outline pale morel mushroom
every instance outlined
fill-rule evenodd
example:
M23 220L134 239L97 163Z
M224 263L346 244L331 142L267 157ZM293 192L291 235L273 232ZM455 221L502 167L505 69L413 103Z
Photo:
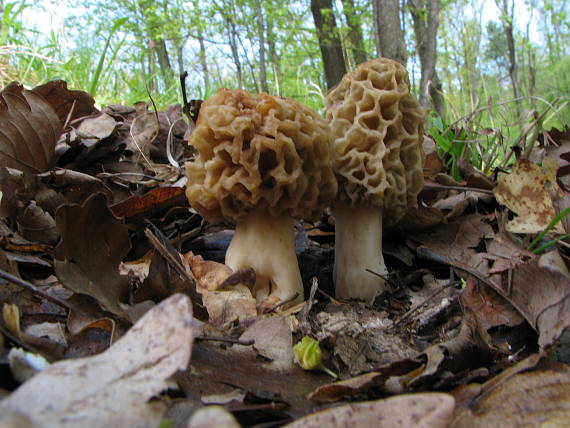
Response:
M418 103L410 93L407 72L400 63L384 58L379 58L364 63L343 77L341 81L328 95L326 101L326 114L333 136L333 165L339 185L337 198L333 205L333 212L335 219L335 253L334 278L337 297L358 299L370 302L385 289L385 282L381 277L370 272L385 276L387 272L382 253L382 226L394 224L401 219L408 207L416 205L417 196L423 185L422 163L424 158L421 150L424 114Z
M284 302L297 296L296 301L303 300L303 285L295 251L293 218L317 219L334 198L337 187L332 165L330 129L326 120L301 103L290 99L274 97L267 94L251 94L241 90L221 89L202 104L198 120L189 142L198 152L196 159L186 165L187 184L186 194L192 207L208 221L219 222L225 219L236 224L235 232L226 254L226 264L233 269L253 268L257 274L253 293L259 303L273 296Z

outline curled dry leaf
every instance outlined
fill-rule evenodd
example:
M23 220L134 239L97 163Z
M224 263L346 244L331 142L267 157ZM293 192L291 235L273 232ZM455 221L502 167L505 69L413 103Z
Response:
M0 94L0 159L6 166L21 170L32 174L45 171L50 167L55 153L55 144L61 133L61 124L56 113L50 104L40 94L24 89L19 83L11 83Z
M217 326L225 326L237 320L243 320L257 316L256 301L250 291L255 281L255 274L252 269L239 270L235 272L226 265L212 261L205 260L200 256L195 256L191 252L183 256L192 270L192 272L198 283L197 291L202 294L203 303L209 313L209 322Z
M493 190L498 202L506 206L518 216L507 223L506 230L513 233L536 233L545 229L556 214L552 202L551 191L561 194L561 190L556 182L556 162L550 159L545 159L542 167L531 163L527 160L520 160L514 165L511 174L499 173L497 187ZM554 232L560 233L564 232L559 222L554 228Z
M471 397L465 399L462 405L458 404L450 428L523 427L529 426L554 427L566 427L570 418L570 368L566 365L559 363L540 361L541 357L537 355L533 355L495 377L477 389L472 389ZM459 398L465 391L465 387L453 393Z
M291 424L286 425L286 428L338 428L350 426L367 426L381 428L403 428L407 427L426 428L443 428L448 426L454 410L455 400L451 395L442 393L419 393L402 395L380 400L349 404L321 411L299 419Z
M78 118L96 113L98 111L95 107L95 99L85 91L77 90L68 90L66 81L60 80L54 80L42 85L35 87L32 91L42 96L52 107L55 111L62 125L68 121L72 121Z
M58 362L50 366L27 382L0 403L0 414L21 414L40 427L59 427L64 428L79 427L106 428L112 426L151 428L158 427L163 413L160 406L148 404L149 400L167 387L166 380L178 370L184 370L189 362L194 334L192 323L191 301L184 295L176 294L149 311L118 341L108 350L96 356Z

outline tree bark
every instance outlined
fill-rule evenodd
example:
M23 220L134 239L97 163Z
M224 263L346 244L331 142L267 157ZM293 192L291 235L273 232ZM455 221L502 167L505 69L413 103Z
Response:
M337 84L346 73L346 69L340 37L339 37L333 10L332 0L311 0L311 10L317 32L318 39L322 57L327 89L329 90Z
M423 108L427 109L431 106L441 117L445 118L445 104L442 92L442 85L436 72L437 52L436 40L439 23L440 0L409 0L408 4L412 15L418 55L420 59L421 67L420 92L420 103Z
M373 6L373 19L375 31L375 37L376 47L378 55L384 57L392 59L401 63L405 66L407 61L407 54L405 40L400 18L400 9L398 0L372 0Z
M153 41L153 45L158 62L161 73L166 80L172 78L172 69L166 44L165 40L163 38L159 38Z
M257 17L257 27L259 42L259 76L261 88L263 92L269 93L269 90L267 81L266 60L265 37L265 26L264 21L263 10L261 4L261 0L256 0L255 5Z
M354 4L354 0L342 0L343 10L348 26L348 39L350 43L351 51L353 59L356 65L363 63L367 60L367 55L365 50L360 17L359 17Z

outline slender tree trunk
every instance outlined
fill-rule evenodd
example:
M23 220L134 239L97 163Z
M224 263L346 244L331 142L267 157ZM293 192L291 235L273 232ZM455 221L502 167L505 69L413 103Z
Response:
M269 91L267 80L266 59L265 32L265 27L263 11L261 3L261 0L256 0L255 5L257 16L257 27L259 42L259 78L262 91L268 93Z
M231 52L234 64L236 68L237 84L238 88L243 88L243 75L241 62L239 56L238 44L237 39L237 34L236 30L235 25L231 17L225 17L226 25L226 30L228 37L230 45Z
M207 61L206 50L204 38L200 29L198 34L199 50L199 60L202 71L202 76L204 83L204 95L208 95L210 88L210 75L208 66Z
M163 38L159 38L153 41L153 43L159 66L160 71L166 81L170 80L172 77L172 68L165 40Z
M509 65L509 74L511 81L514 96L517 100L516 104L519 118L521 113L521 103L520 96L521 98L520 84L518 76L518 68L516 58L515 43L513 31L514 7L514 0L510 0L510 6L508 0L497 0L497 5L501 12L501 20L507 43L507 50Z
M437 52L437 47L436 42L439 23L440 0L409 0L408 4L412 15L418 55L420 59L421 67L420 94L420 104L424 109L428 109L430 105L430 101L433 108L441 117L445 117L445 105L442 93L442 85L436 72Z
M348 26L348 39L350 43L352 56L356 65L366 61L367 59L367 55L364 47L364 43L362 31L361 21L354 4L354 0L342 0L343 10Z
M372 0L373 8L373 18L375 33L376 48L379 56L392 59L406 65L407 59L407 54L404 35L402 28L400 17L400 9L398 0Z
M204 34L203 19L204 19L201 15L199 21L196 27L196 38L198 42L199 46L198 58L200 65L202 77L204 83L203 92L203 96L205 97L209 95L210 87L210 73L207 61L207 55ZM193 0L193 14L201 14L200 4L199 0Z
M283 79L283 73L281 68L281 64L280 57L277 51L276 40L276 36L273 30L273 23L269 15L267 18L267 40L269 57L273 71L274 78L275 84L274 93L280 97L280 86Z
M316 29L324 67L325 77L327 88L329 90L338 83L346 72L346 69L341 42L338 33L333 10L332 0L311 0L311 9Z

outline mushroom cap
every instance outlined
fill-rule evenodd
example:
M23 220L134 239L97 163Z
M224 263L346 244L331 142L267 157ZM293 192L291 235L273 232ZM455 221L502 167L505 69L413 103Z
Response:
M336 180L332 170L331 139L330 129L326 120L304 105L291 99L274 97L265 93L251 94L241 90L221 89L202 104L196 127L189 140L189 144L197 149L198 155L194 161L186 164L187 185L186 194L192 207L208 221L218 222L224 219L237 223L241 221L253 210L264 210L275 217L286 215L297 218L316 219L335 197L337 188Z
M363 63L342 78L341 82L328 94L326 101L326 114L333 136L333 163L339 186L338 200L352 206L379 207L383 209L384 224L394 224L403 216L408 208L416 205L417 196L423 186L423 157L422 148L424 112L409 91L409 83L406 69L398 62L385 58L380 58Z

